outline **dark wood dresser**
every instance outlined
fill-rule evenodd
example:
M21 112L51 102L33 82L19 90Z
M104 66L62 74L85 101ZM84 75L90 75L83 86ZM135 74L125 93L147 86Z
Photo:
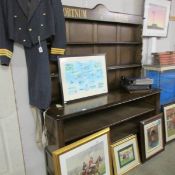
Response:
M153 90L150 92L138 93L130 94L120 88L120 80L121 76L132 77L140 77L142 69L141 63L142 41L142 17L133 15L110 12L103 5L99 5L93 9L87 9L64 6L64 11L66 22L67 48L66 55L78 56L87 55L92 55L101 53L105 53L106 55L107 72L109 93L107 94L79 100L65 104L61 109L55 104L62 104L62 99L57 62L51 62L52 94L52 104L46 113L45 123L46 123L49 145L46 149L46 157L47 171L48 175L54 175L51 152L57 149L69 144L106 127L110 127L111 143L130 134L139 134L139 122L144 119L148 118L158 113L160 109L159 98L161 93L157 90Z

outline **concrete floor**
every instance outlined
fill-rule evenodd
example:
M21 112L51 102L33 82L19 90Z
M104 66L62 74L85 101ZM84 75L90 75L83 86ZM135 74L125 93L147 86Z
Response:
M149 160L145 162L145 163L138 166L134 169L124 175L175 175L175 141L173 141L165 146L165 150L159 154L155 156Z

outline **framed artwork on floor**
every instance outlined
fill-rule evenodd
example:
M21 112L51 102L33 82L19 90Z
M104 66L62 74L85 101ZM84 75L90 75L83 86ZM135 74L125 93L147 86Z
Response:
M171 2L166 0L145 0L144 17L143 32L143 36L145 36L166 37L167 35L169 18L170 8Z
M111 170L111 161L109 151L110 150L109 145L109 128L100 131L87 137L80 140L57 150L52 153L55 172L55 175L92 175L99 174L108 175L112 175Z
M140 125L141 147L142 160L143 162L152 157L160 152L164 150L163 134L162 117L163 117L162 113L145 120L144 120L140 122Z
M121 175L127 172L135 167L140 164L140 160L138 148L137 137L136 135L131 135L127 137L123 139L122 139L111 145L112 155L113 160L114 174L117 175Z
M164 114L165 130L165 138L166 142L168 142L174 139L175 139L175 104L171 104L163 107Z

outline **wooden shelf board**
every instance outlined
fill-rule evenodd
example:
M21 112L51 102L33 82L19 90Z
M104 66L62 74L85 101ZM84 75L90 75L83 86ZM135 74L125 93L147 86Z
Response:
M71 46L82 45L80 46L87 45L139 45L143 43L141 42L127 42L117 41L115 42L67 42L67 46Z
M131 103L122 105L105 111L101 111L98 113L86 115L85 117L80 117L65 121L64 123L65 129L64 127L65 133L65 138L66 142L69 142L70 140L74 140L81 137L95 132L104 128L114 126L122 123L132 119L150 112L154 111L155 109L154 107L146 103L138 102L133 102Z
M109 71L122 69L135 68L140 68L143 66L140 64L131 64L129 65L122 65L112 66L108 66L107 69ZM60 76L56 73L52 73L51 76L51 78L57 78Z
M107 67L108 72L109 71L122 69L135 68L141 68L142 67L141 64L132 64L128 65L123 65L115 66L111 66Z
M102 110L108 109L112 107L115 107L119 105L124 104L129 102L134 101L160 93L160 91L156 90L152 90L151 92L139 93L130 94L124 90L120 89L116 90L107 94L96 96L79 100L80 101L77 101L66 104L61 108L57 108L56 106L52 106L47 112L47 115L55 120L63 120L68 119L74 117L80 116L81 117L83 115L88 114Z
M132 65L127 65L113 66L108 66L107 69L109 71L111 71L123 69L137 68L141 68L143 66L140 64L130 64ZM58 73L53 73L49 76L53 79L54 78L59 78L59 77Z

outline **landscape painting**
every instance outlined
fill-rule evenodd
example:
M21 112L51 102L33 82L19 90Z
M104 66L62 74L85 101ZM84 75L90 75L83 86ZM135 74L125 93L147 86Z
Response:
M171 2L166 0L145 0L144 17L143 32L143 36L151 36L164 37L167 35L168 25L169 20L170 6Z
M149 29L153 29L162 30L165 28L166 17L167 9L163 6L152 4L149 5L148 14L148 21L147 26Z
M138 149L137 136L135 135L130 135L126 137L120 140L119 140L115 143L111 145L111 149L113 161L114 173L114 175L122 175L126 173L135 167L140 164L140 158Z
M118 154L120 166L121 168L126 165L135 160L134 149L133 150L133 145L130 145L118 151Z

